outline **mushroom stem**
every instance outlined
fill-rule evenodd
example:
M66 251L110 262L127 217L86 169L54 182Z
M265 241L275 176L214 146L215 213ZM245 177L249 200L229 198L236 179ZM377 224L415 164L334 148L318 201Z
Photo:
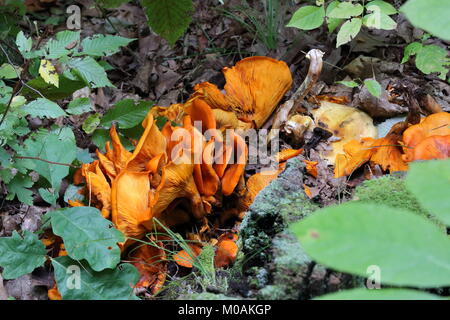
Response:
M281 106L279 108L274 114L272 126L272 129L268 137L270 141L274 134L274 130L282 128L284 124L287 120L292 110L296 110L301 104L303 100L306 96L311 90L319 78L322 70L323 64L323 59L324 52L317 49L313 49L308 52L306 56L310 61L308 73L305 79L301 85L292 96L292 97ZM263 127L269 127L266 123Z

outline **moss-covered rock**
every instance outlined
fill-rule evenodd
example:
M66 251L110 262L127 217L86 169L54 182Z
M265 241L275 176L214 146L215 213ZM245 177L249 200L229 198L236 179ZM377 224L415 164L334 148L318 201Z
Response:
M283 231L289 223L296 221L306 216L317 209L319 207L308 199L303 190L303 175L304 163L296 157L288 161L285 171L267 187L259 193L246 215L241 225L240 232L240 238L242 249L246 257L246 261L245 266L247 269L255 266L262 266L270 260L271 253L272 241L275 235Z
M333 272L320 265L315 264L305 253L296 237L286 229L288 225L307 216L320 207L316 204L310 201L303 191L303 180L304 164L300 159L295 158L288 161L285 171L267 187L259 193L246 215L240 229L240 243L245 256L243 269L249 286L253 289L255 298L284 300L289 299L306 299L343 288L353 286L353 280L351 276Z
M379 203L392 207L405 209L419 214L428 215L428 212L421 207L416 199L413 195L407 188L404 180L401 175L386 175L376 179L367 180L356 188L353 200L359 201Z

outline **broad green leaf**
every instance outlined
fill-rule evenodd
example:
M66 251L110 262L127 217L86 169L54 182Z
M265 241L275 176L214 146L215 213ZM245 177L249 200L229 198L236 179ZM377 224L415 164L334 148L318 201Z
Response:
M25 230L23 238L14 230L11 237L0 238L0 265L3 269L2 277L5 279L14 279L31 272L36 268L44 264L46 257L46 252L44 244L38 239L37 235Z
M95 113L95 114L89 115L85 120L82 125L82 128L85 133L90 134L94 132L99 125L100 123L101 114Z
M149 101L144 101L137 103L130 99L125 99L115 104L113 108L106 113L101 120L101 124L106 127L111 126L112 122L116 122L121 129L126 129L134 127L142 122L145 118L153 104L153 102Z
M27 104L22 109L29 114L34 117L45 118L43 117L50 118L57 118L61 116L65 116L66 114L63 109L54 102L44 98L39 98Z
M113 227L112 222L102 217L101 213L98 209L91 207L73 207L58 210L50 213L53 230L54 234L62 237L69 256L74 259L79 260L85 259L95 271L100 271L106 269L113 269L120 261L120 249L116 243L125 242L125 238L121 232Z
M48 60L43 59L40 64L39 73L42 78L46 83L54 85L55 87L59 87L59 77L57 72L55 68L52 63Z
M85 55L101 57L104 56L109 56L115 53L119 52L120 48L127 45L136 39L131 39L118 36L97 34L90 38L86 38L82 40L81 44L82 50L78 55Z
M6 198L8 200L13 200L16 196L19 201L26 204L31 205L33 204L32 191L27 188L33 187L33 182L30 176L18 173L9 182L7 186L8 194Z
M377 80L373 79L366 79L365 81L364 79L364 84L368 91L374 96L378 98L380 97L382 92L382 88L380 84Z
M414 42L405 47L404 56L401 62L402 64L407 62L410 58L411 56L416 55L421 49L422 51L423 46L421 43L417 42Z
M408 188L414 195L417 199L422 207L427 210L448 226L450 226L450 160L431 160L433 161L416 162L411 164L406 180L406 184Z
M355 289L351 289L325 295L314 299L315 300L446 300L439 296L425 292L416 290L406 289L373 289L357 288Z
M323 6L319 7L315 6L304 6L297 10L292 17L290 21L287 25L287 27L293 27L304 30L311 30L320 27L323 23L325 15L325 10Z
M133 293L133 286L139 281L139 273L133 265L126 263L119 265L115 270L108 269L98 272L91 269L87 263L73 260L66 256L62 256L52 260L52 264L55 270L55 277L58 289L64 300L139 300Z
M365 5L368 10L370 11L378 10L373 7L375 6L379 8L377 9L380 10L381 13L388 15L392 15L398 13L398 12L394 6L387 2L380 0L375 0L370 2Z
M69 79L64 75L59 75L59 88L56 87L47 83L40 77L39 77L28 82L27 85L31 87L35 90L32 90L27 87L24 87L23 92L28 96L36 98L41 96L35 91L36 89L38 92L45 93L45 97L53 101L66 98L71 96L74 92L82 88L86 87L85 81L77 80L73 80Z
M326 13L328 28L329 33L331 33L345 20L343 19L333 18L329 17L329 13L337 7L340 3L339 1L335 0L336 1L332 1L328 6L326 10Z
M362 25L362 20L359 18L353 18L353 19L346 21L341 27L337 35L337 42L336 47L342 46L341 45L351 41L352 39L356 37L360 30Z
M292 226L292 230L309 256L319 263L339 271L355 274L361 276L368 276L368 268L372 266L379 266L381 273L381 283L402 286L427 287L442 287L450 285L450 240L446 234L428 219L404 210L391 208L380 204L365 204L357 202L351 202L340 205L324 208Z
M362 14L364 9L364 7L360 4L354 4L350 2L341 2L326 15L331 18L348 19L352 17L358 16Z
M357 82L353 81L337 81L336 83L344 85L348 87L353 88L357 87L360 85Z
M66 110L67 113L75 115L80 115L84 113L88 112L92 110L92 106L91 101L89 98L77 98L70 102L67 109Z
M142 0L141 2L148 18L148 23L151 29L167 40L170 44L174 44L186 31L192 19L191 15L193 11L193 5L192 0L167 0L163 1L157 0Z
M447 50L440 47L436 45L425 45L421 50L417 52L416 57L416 64L417 68L425 74L439 73L439 78L445 80L448 68L444 67L450 63L450 59L448 58L448 54Z
M76 149L75 138L70 128L65 127L61 130L60 134L52 133L44 133L30 138L25 141L25 149L19 154L23 156L34 157L53 162L51 163L38 160L26 160L31 163L32 161L33 169L49 181L51 185L55 190L59 189L62 179L68 175L69 171L67 164L71 164L76 159Z
M22 72L18 69L20 68L15 67L8 63L4 63L4 64L0 66L0 79L14 79L18 78L18 72ZM16 71L17 68L17 73Z
M105 70L91 57L87 57L83 58L74 58L68 61L67 64L83 81L92 88L109 87L113 87L113 86L107 77Z
M80 31L71 31L65 30L67 31L61 31L56 34L56 39L49 40L42 50L44 56L48 59L57 59L69 55L78 44L80 40Z
M397 25L397 24L392 18L387 15L383 13L372 13L365 15L363 18L363 24L369 28L376 29L388 30L392 30L396 29Z
M449 0L409 0L400 8L400 12L404 13L409 21L416 27L424 30L432 34L445 40L450 41L450 4Z

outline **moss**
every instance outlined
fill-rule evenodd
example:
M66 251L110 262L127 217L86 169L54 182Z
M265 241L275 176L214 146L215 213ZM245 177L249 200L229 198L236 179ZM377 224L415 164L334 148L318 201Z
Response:
M402 177L394 175L387 175L379 178L366 181L356 188L355 193L354 200L368 202L382 203L388 206L405 209L409 210L416 213L428 216L428 212L421 207L411 192L406 187L405 181Z
M271 276L271 284L266 286L259 291L258 298L265 299L280 299L284 300L293 299L298 299L302 291L306 290L307 279L309 274L309 268L311 261L305 253L296 237L288 231L285 231L276 235L273 240L271 251L273 259L270 264Z

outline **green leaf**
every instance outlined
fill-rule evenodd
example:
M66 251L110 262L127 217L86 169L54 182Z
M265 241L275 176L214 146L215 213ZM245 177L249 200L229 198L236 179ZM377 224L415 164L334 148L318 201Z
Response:
M113 227L112 222L102 217L101 213L98 209L91 207L72 207L51 212L51 221L54 234L62 237L69 256L74 259L79 260L85 259L95 271L100 271L108 268L113 270L120 261L120 249L116 243L125 242L125 238L121 232Z
M88 149L77 148L77 160L81 162L82 163L90 163L94 161L94 160L91 156Z
M368 267L375 265L380 268L382 284L421 287L438 287L450 285L450 240L444 232L426 218L404 210L391 208L380 204L365 204L357 202L350 202L342 205L329 207L317 211L312 215L293 225L291 229L296 234L305 250L315 261L333 269L362 276L368 276Z
M95 130L92 136L92 142L101 150L99 151L105 152L105 145L107 141L110 141L109 130L105 129L99 129Z
M362 20L359 18L353 18L353 19L346 21L341 27L337 35L337 42L336 47L342 46L341 45L351 41L359 32L361 28L362 24Z
M109 56L120 51L120 47L126 46L136 39L131 39L118 36L110 35L105 35L97 34L92 37L83 39L81 43L82 51L76 55L86 55L100 57Z
M400 8L400 12L404 13L407 18L415 27L420 28L444 40L450 41L450 19L448 18L450 15L450 6L448 0L409 0Z
M44 56L48 59L57 59L69 55L77 45L80 40L80 31L71 31L65 30L67 31L61 31L56 34L56 39L49 40L42 50Z
M46 117L47 118L57 118L61 116L65 116L66 114L63 109L59 107L56 103L44 98L39 98L27 104L22 109L29 114L34 117L42 118Z
M145 118L153 104L153 102L149 101L144 101L137 103L130 99L125 99L115 104L113 108L106 113L101 120L101 125L107 127L111 126L112 122L116 122L121 129L126 129L134 127L142 122Z
M328 29L329 33L331 33L345 20L343 19L333 18L329 17L329 13L337 7L340 3L339 1L335 0L336 1L332 1L328 6L326 10L327 24L328 22Z
M8 191L7 200L13 200L17 196L18 200L23 203L30 205L34 204L33 203L32 192L27 188L31 188L33 186L33 182L30 176L18 173L9 182L7 186Z
M69 174L69 167L66 165L60 165L63 164L70 164L76 159L76 147L75 138L71 129L66 127L62 129L59 134L51 133L42 133L26 140L24 149L20 154L23 156L34 157L57 163L61 163L62 164L56 164L37 160L26 160L33 163L33 169L49 181L52 187L56 190L58 190L62 180L64 178Z
M40 77L39 77L28 82L27 85L38 91L38 92L45 93L45 97L53 101L66 98L71 96L74 92L82 88L86 87L85 81L76 80L72 80L63 75L59 75L59 88L56 87L47 83ZM23 92L28 96L36 98L40 97L36 91L32 90L25 86Z
M448 69L444 66L449 64L450 60L448 57L448 51L436 45L427 45L423 46L421 50L417 52L416 57L416 64L417 68L425 74L440 73L439 78L445 80Z
M105 70L91 57L87 57L83 58L75 58L68 61L67 64L88 86L92 88L109 87L113 87L113 86L107 77Z
M450 201L449 197L450 193L450 160L431 160L433 161L416 162L411 164L406 180L406 184L408 188L414 195L417 199L422 207L427 210L448 226L450 226Z
M373 79L366 79L365 81L364 79L364 84L368 91L374 96L378 98L380 97L382 92L382 88L380 84L377 80Z
M193 5L192 0L167 0L163 1L159 0L142 0L141 2L148 18L148 23L151 29L167 40L170 44L174 44L186 31L192 19L191 15L193 11Z
M89 112L92 110L92 106L91 101L89 98L77 98L69 103L68 107L66 110L67 113L75 115L80 115L84 113Z
M289 27L293 27L304 30L311 30L320 27L323 23L325 15L325 10L323 6L319 7L315 6L304 6L297 10L294 14L289 22L286 26Z
M357 288L355 289L345 290L338 292L325 295L314 299L315 300L446 300L439 296L435 295L425 292L416 290L406 289L373 289Z
M48 190L43 188L39 188L38 191L44 201L45 201L51 205L54 205L59 197L59 192Z
M82 129L88 134L90 134L94 132L100 123L101 114L96 113L95 114L89 115L85 120L82 125Z
M344 85L348 87L353 88L357 87L360 85L357 82L353 81L337 81L336 83Z
M387 2L380 0L375 0L370 2L365 5L366 7L369 11L373 11L377 9L374 8L373 9L374 6L378 7L378 10L380 10L380 12L386 15L392 15L398 13L398 12L394 6Z
M58 289L64 300L135 300L139 299L133 293L133 287L139 279L139 274L137 270L133 265L126 263L121 265L114 270L108 269L98 272L91 269L87 263L80 262L73 260L66 256L62 256L52 260L52 264L55 270L55 277ZM79 274L79 283L77 280Z
M5 279L14 279L31 272L36 268L44 264L46 257L46 252L44 244L38 239L37 235L25 230L23 239L15 230L11 237L0 238L0 265L3 269L2 277Z
M0 66L0 79L14 79L18 78L17 71L16 73L15 67L8 63L4 63L4 64ZM20 72L19 70L18 72Z
M411 56L415 55L420 51L422 50L423 46L421 43L417 42L414 42L405 47L404 56L401 62L402 64L406 62L410 59Z
M383 13L372 13L365 15L363 18L363 24L369 28L375 29L388 30L392 30L396 29L397 25L397 24L392 18L387 15Z
M32 41L31 37L29 38L28 38L24 35L23 31L21 31L17 34L16 39L16 44L18 48L21 53L25 58L30 54L32 47Z
M364 7L360 4L354 4L350 2L341 2L326 15L331 18L348 19L352 17L358 16L362 14L364 9Z

